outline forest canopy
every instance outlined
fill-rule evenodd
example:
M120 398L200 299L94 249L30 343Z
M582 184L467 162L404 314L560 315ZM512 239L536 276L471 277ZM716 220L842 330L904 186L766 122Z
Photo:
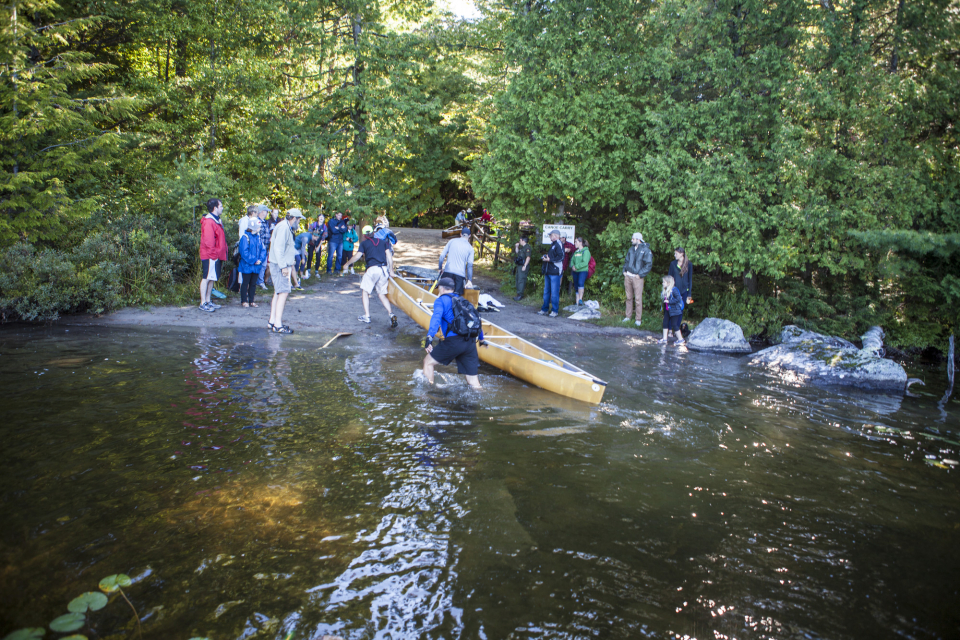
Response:
M683 245L709 295L697 312L768 318L749 331L763 336L787 320L853 336L869 324L883 324L899 347L941 346L956 325L960 299L960 168L956 123L960 100L960 3L949 0L724 0L480 1L480 19L460 21L428 0L387 2L311 0L292 2L13 0L3 6L0 27L0 303L7 318L49 319L63 312L162 302L196 269L197 222L206 198L221 197L232 220L250 203L387 215L398 223L474 205L509 223L570 218L591 237L600 268L596 294L616 298L623 247L638 229L662 261Z

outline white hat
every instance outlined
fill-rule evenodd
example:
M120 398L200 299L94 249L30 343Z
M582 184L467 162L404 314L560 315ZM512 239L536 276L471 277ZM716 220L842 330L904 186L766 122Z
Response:
M636 232L632 234L632 239L640 240L642 243L643 239L642 235L640 232Z
M302 212L298 209L296 208L292 208L286 212L287 217L288 216L292 216L297 218L301 218L301 219L305 217Z

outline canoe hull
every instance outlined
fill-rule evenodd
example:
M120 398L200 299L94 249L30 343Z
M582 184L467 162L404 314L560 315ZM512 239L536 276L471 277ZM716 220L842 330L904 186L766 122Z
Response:
M533 385L564 396L595 404L601 401L606 387L605 383L571 364L504 329L483 319L483 330L489 346L477 348L481 360ZM433 310L422 305L431 305L437 297L404 278L398 277L391 279L388 290L388 296L392 304L398 307L424 329L428 329Z

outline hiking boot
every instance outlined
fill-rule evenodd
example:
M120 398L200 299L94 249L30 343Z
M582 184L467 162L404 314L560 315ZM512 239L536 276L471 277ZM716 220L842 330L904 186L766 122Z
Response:
M514 302L515 301L519 301L523 298L521 297L523 296L517 295L513 297Z
M392 315L390 316L391 322L391 328L397 328L398 326L398 319L396 315Z
M215 310L221 308L221 305L214 303L210 302L206 303L210 306Z
M362 315L358 317L358 321L363 323L370 324L371 322L370 317L368 316Z
M551 312L549 315L550 318L554 318L558 317L559 314L556 312Z

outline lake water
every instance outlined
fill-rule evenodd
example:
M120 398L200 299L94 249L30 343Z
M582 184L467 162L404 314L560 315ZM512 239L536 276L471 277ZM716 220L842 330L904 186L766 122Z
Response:
M602 405L590 406L533 388L483 365L480 394L463 388L461 379L448 374L437 388L426 388L412 375L423 355L416 334L346 339L318 352L329 335L277 337L265 332L8 329L0 334L2 409L0 636L21 627L42 627L66 611L66 603L112 573L134 578L126 593L140 616L143 638L389 638L949 638L960 630L960 420L957 400L937 406L945 384L944 368L910 371L929 382L920 397L891 397L811 388L746 367L743 359L690 353L641 340L573 338L538 343L610 382ZM134 638L133 612L116 598L80 631L92 637Z

